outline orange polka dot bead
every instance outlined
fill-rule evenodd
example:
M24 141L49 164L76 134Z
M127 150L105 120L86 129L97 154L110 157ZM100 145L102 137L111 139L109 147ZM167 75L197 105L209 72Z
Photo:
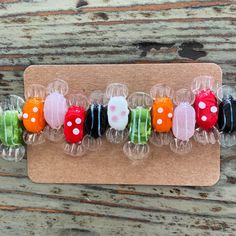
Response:
M24 142L29 145L35 144L34 145L43 143L45 140L43 131L46 125L46 122L44 116L44 101L46 94L46 88L43 86L38 84L34 84L25 89L25 95L26 101L23 107L21 116L25 130L23 136Z
M152 123L152 130L153 128L152 134L150 140L150 142L156 146L160 147L164 145L168 145L172 141L173 137L171 130L172 126L172 122L174 106L172 100L174 93L174 91L169 87L165 85L159 84L157 84L152 87L150 91L150 94L153 99L152 110L151 109Z
M29 98L25 103L24 107L23 108L23 123L26 130L33 133L37 133L43 130L46 124L46 122L44 118L44 114L43 110L44 106L44 100L41 98Z
M152 113L151 111L152 117L152 126L155 132L169 132L171 129L172 125L173 109L173 105L172 100L168 97L164 97L162 98L158 98L153 102L152 109Z

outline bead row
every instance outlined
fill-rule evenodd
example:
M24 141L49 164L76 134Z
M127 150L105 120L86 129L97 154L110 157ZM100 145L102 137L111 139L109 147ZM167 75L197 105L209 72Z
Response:
M116 83L109 84L105 91L94 91L88 98L81 94L68 94L68 86L66 82L61 80L56 80L49 84L47 88L38 84L31 85L25 92L25 100L12 94L0 105L0 155L6 160L21 160L25 152L24 144L31 145L39 145L47 140L58 142L64 139L63 151L68 155L75 156L81 156L91 151L97 151L102 144L102 136L106 136L107 141L114 144L124 143L123 152L130 160L137 160L146 158L150 152L149 142L158 147L169 145L172 151L179 154L188 154L192 148L192 138L197 142L205 145L220 142L222 146L230 147L236 145L236 88L218 85L213 77L203 75L193 79L191 89L182 89L175 91L168 86L161 84L154 85L151 89L149 94L142 92L136 92L129 95L127 85Z

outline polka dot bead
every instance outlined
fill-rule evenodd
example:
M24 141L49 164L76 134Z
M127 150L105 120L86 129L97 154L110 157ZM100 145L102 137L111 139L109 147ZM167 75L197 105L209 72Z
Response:
M37 133L43 130L46 124L44 117L44 110L43 112L44 106L44 102L42 99L36 98L29 98L25 103L23 109L22 108L23 114L22 119L23 117L23 122L25 129L29 132L33 133Z
M203 90L198 93L195 99L194 106L196 114L196 120L197 126L205 130L208 130L214 127L217 122L218 118L217 100L215 95L212 91L208 89L209 90Z
M73 106L71 106L68 110L65 116L64 127L64 132L65 138L68 143L76 143L81 142L84 136L84 129L85 115L86 113L85 108L81 107Z
M172 126L172 120L173 108L173 104L170 98L166 97L161 97L163 98L158 98L153 102L152 111L152 125L153 129L157 132L169 132Z
M116 130L124 130L126 127L128 123L128 114L129 116L128 104L125 97L121 96L113 96L115 97L111 97L108 103L108 111L107 109L108 122L110 126L111 127Z

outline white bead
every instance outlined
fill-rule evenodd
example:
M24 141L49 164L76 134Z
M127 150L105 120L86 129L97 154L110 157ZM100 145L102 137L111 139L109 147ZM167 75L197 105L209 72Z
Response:
M162 123L162 119L158 119L157 122L158 125L161 125Z
M34 107L33 110L34 113L37 113L38 112L38 108L36 107Z
M217 107L216 106L212 106L210 109L212 113L216 113L217 111Z
M32 119L31 117L31 122L34 123L35 123L36 119L33 117Z
M68 127L71 127L72 126L72 122L68 121L67 124Z
M81 119L80 118L76 118L75 123L77 124L81 124Z
M78 135L80 132L78 128L74 128L72 132L73 132L74 135Z
M157 110L158 113L162 113L164 109L161 107L160 106Z
M199 102L198 106L199 106L200 109L205 109L206 108L206 104L203 102Z
M108 108L114 107L112 108L114 109L108 109L107 113L108 117L108 120L109 124L113 129L118 130L120 131L125 129L128 123L128 117L129 113L128 104L126 98L122 96L113 96L115 97L111 97L108 103Z
M206 116L202 116L201 119L202 121L206 121L207 119L207 117Z
M173 114L172 113L168 113L168 117L171 118L172 118Z
M26 113L24 113L23 116L24 119L27 119L28 118L28 114Z

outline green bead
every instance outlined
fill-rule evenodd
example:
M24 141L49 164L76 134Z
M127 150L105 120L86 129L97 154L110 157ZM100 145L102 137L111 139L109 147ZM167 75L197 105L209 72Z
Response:
M148 141L150 137L151 133L151 119L150 110L142 107L138 107L136 108L131 110L131 114L129 126L130 136L130 141L135 144L146 144Z
M23 133L22 124L18 117L18 111L14 110L7 110L9 111L4 111L0 116L0 140L4 145L9 146L21 145L23 143L22 138Z

